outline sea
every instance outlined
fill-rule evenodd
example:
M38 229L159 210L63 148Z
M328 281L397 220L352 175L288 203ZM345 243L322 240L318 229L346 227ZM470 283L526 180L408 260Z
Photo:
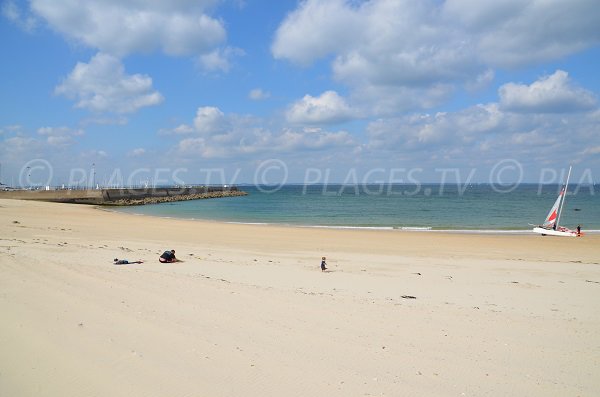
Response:
M307 227L380 229L422 231L445 231L475 233L530 233L532 225L541 225L558 196L561 186L557 185L522 184L514 186L501 186L488 184L450 185L446 184L392 185L385 184L361 185L290 185L271 186L239 185L238 189L248 192L247 196L187 201L140 206L120 207L115 210L140 215L251 224L274 224ZM585 232L600 233L600 185L570 185L560 217L560 225L574 229L578 224Z

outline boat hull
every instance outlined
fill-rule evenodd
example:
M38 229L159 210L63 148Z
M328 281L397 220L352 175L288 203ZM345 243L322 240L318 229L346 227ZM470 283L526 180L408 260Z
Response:
M543 235L555 236L564 237L576 237L578 236L577 232L566 228L560 228L559 230L547 229L540 227L534 227L533 232Z

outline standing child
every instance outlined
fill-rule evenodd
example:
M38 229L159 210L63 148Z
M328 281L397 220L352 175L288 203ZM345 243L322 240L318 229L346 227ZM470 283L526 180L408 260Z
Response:
M322 257L321 268L322 272L323 272L327 269L326 264L326 257Z

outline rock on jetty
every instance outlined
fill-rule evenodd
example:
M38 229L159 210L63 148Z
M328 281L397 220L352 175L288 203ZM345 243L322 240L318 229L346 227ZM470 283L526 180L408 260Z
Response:
M244 196L249 194L243 191L233 190L226 190L224 191L215 191L202 193L184 194L173 196L134 198L128 198L107 202L103 205L124 206L141 205L162 203L202 199L217 198L239 196Z

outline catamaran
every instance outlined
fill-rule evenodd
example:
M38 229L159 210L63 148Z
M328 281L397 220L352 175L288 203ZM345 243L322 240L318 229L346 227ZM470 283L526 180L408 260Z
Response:
M571 167L570 166L565 186L561 190L555 202L542 225L533 228L533 232L538 233L544 236L546 235L568 237L576 237L581 235L578 232L565 227L559 226L560 218L566 195L571 171Z

